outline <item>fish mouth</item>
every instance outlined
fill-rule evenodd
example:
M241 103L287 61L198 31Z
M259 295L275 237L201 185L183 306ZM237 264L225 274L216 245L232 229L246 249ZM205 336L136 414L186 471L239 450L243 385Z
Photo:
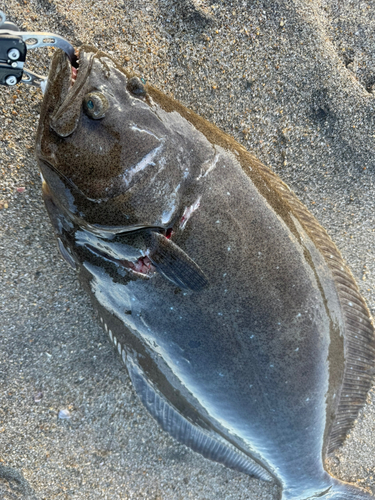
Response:
M75 59L72 64L65 52L59 49L55 53L51 62L48 78L48 82L44 98L44 102L48 108L48 113L51 117L51 111L54 115L66 107L77 95L80 89L84 87L91 70L93 61L99 50L88 45L82 45L80 48L75 50Z
M75 84L80 66L80 62L81 52L82 54L82 58L84 58L85 50L85 45L80 48L76 48L74 52L75 57L73 61L72 61L68 59L68 62L70 62L71 68L71 80L70 89Z
M83 87L91 70L93 55L98 51L90 46L85 47L83 46L76 52L77 62L74 61L72 65L68 57L64 51L60 49L56 50L51 62L45 91L41 108L38 129L36 137L36 151L37 157L44 158L42 142L49 136L51 127L56 116L63 113L69 107L69 103L73 102L77 95L76 91Z
M45 120L57 135L63 138L67 137L73 133L78 125L83 98L86 93L89 86L90 79L89 78L95 57L102 52L92 47L83 45L75 54L75 59L72 64L66 54L62 50L57 51L52 60L48 80L47 86L40 119Z
M76 58L73 64L70 60L66 57L66 73L68 73L64 77L69 83L69 92L74 88L75 91L77 86L81 87L85 83L88 76L91 70L93 60L95 56L99 51L92 47L83 45L75 50L75 54ZM63 53L60 57L64 57Z
M77 78L78 71L79 67L79 50L77 49L75 50L76 60L75 65L72 64L71 67L71 87L73 86Z

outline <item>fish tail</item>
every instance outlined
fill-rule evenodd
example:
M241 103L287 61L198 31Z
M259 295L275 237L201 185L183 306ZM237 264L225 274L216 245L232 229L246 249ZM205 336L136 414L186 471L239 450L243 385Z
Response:
M372 494L368 493L361 489L346 483L335 480L332 486L325 496L321 499L328 500L374 500L375 498Z
M289 490L283 491L282 500L313 500L317 499L322 500L375 500L375 496L357 487L347 483L341 482L331 477L326 487L322 486L318 489L314 488L309 488L303 492L299 491L298 494L294 489L294 492Z

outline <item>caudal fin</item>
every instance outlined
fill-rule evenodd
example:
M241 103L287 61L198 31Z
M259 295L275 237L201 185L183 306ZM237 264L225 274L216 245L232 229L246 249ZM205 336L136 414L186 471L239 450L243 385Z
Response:
M375 496L365 492L365 491L358 488L347 483L340 482L335 479L332 487L328 493L321 498L328 500L375 500Z
M299 489L298 492L292 489L283 491L282 500L311 500L315 499L324 500L375 500L375 496L347 483L341 482L329 476L329 483L325 486L321 483L319 488L310 487L304 490Z

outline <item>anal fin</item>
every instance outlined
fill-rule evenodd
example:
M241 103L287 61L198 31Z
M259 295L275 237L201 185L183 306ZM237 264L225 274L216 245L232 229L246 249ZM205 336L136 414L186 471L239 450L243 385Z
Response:
M211 460L222 464L237 471L245 473L253 477L267 481L273 481L272 476L262 467L257 462L246 455L213 431L210 433L191 423L184 417L157 391L152 386L147 380L141 368L132 360L128 358L126 365L134 387L139 397L150 413L157 421L162 428L178 441Z

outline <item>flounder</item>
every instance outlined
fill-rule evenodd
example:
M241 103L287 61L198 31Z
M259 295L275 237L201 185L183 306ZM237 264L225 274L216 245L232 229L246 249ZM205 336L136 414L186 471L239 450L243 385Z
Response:
M283 500L374 498L355 487L336 480L324 470L324 458L342 443L371 387L375 352L372 319L352 276L329 236L287 186L244 148L213 125L122 68L106 54L86 45L80 49L78 73L62 52L56 52L51 65L37 135L36 152L43 179L43 195L63 257L75 270L91 297L105 329L127 367L133 385L144 405L168 433L203 456L250 475L280 484Z

